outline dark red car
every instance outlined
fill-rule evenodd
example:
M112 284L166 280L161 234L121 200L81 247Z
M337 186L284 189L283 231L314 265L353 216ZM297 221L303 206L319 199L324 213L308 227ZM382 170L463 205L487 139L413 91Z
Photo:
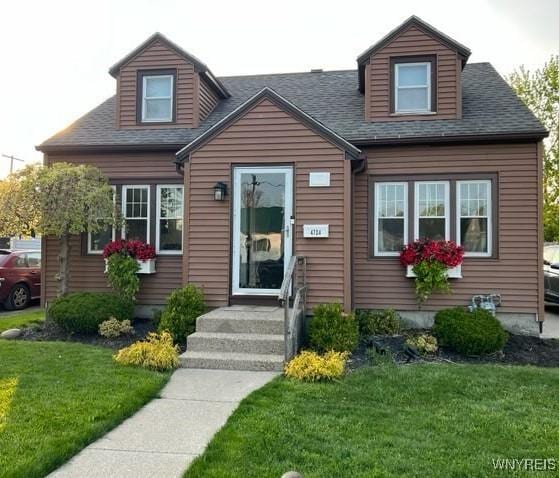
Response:
M12 250L0 249L0 301L7 310L19 310L27 307L32 300L40 297L41 279L41 252L34 250Z

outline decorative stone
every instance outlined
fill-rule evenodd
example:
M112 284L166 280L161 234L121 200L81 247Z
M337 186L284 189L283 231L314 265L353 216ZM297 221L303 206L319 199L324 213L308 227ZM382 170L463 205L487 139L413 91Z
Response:
M284 473L281 478L303 478L301 474L295 471L289 471L285 473Z
M20 336L22 332L21 329L13 328L15 329L9 329L5 331L0 334L0 338L7 339L14 339Z

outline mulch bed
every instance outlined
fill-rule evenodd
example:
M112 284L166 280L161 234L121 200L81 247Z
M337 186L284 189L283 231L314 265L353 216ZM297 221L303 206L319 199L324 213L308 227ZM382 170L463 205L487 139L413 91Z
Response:
M116 350L127 346L146 337L149 332L156 332L155 322L148 319L134 319L132 323L135 330L134 334L130 335L125 335L115 338L106 338L99 335L88 335L74 334L66 332L52 322L43 323L40 325L36 325L23 329L22 333L17 340L44 341L68 341L84 343L84 344L108 347Z
M559 339L541 339L537 337L510 334L509 339L503 350L493 354L478 356L464 356L440 347L438 354L418 357L412 356L407 352L405 345L406 335L390 336L373 336L362 342L352 354L349 361L350 370L371 364L375 360L389 360L400 364L418 362L477 363L493 363L523 365L534 365L546 367L559 367ZM415 335L421 332L429 333L429 331L415 331L409 334Z

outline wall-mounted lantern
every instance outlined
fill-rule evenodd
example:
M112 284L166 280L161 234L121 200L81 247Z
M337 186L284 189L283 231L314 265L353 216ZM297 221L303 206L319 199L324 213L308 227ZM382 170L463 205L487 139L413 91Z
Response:
M221 182L217 182L214 187L214 200L217 201L223 201L225 198L227 190L227 187L225 183Z

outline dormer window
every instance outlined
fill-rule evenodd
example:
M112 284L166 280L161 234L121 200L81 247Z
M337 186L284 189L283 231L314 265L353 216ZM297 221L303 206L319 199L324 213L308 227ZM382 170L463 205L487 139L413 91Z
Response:
M421 114L432 113L436 111L436 107L435 103L436 93L435 61L433 57L426 57L422 58L406 58L392 59L392 75L393 79L392 84L392 113L397 114Z
M138 105L142 112L138 115L141 123L169 123L174 122L174 101L175 79L175 70L169 71L147 72L139 72L138 77L139 93L141 93L141 97L139 97Z

